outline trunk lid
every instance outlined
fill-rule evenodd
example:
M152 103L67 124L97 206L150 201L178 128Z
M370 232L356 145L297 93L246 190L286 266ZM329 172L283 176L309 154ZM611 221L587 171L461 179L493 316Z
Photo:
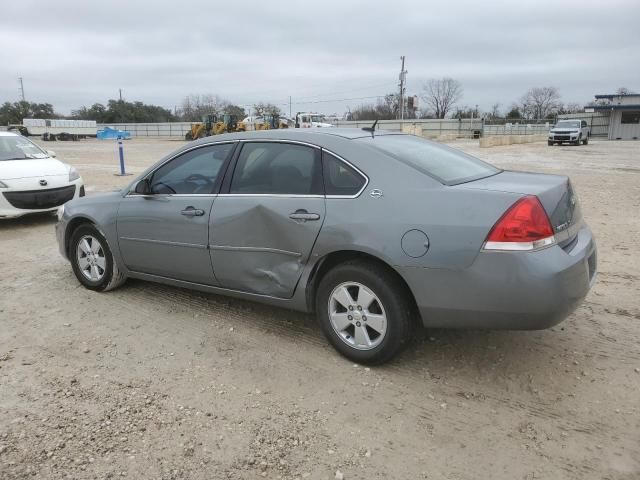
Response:
M565 246L571 243L575 237L582 224L582 215L580 206L569 178L565 176L524 172L504 171L498 174L454 187L478 190L497 191L537 196L549 217L556 240L560 246Z

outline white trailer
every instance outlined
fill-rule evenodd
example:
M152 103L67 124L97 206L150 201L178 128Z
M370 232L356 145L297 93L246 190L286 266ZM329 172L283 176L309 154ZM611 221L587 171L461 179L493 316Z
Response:
M26 130L28 135L39 135L44 140L70 139L74 140L90 136L96 137L97 131L97 125L95 120L78 120L56 119L32 119L24 118L23 125Z

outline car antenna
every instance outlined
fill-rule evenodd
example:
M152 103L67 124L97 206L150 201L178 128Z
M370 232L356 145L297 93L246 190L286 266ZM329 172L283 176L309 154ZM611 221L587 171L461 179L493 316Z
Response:
M363 127L362 130L364 131L371 132L372 138L374 137L374 134L376 126L378 122L378 119L376 119L371 127Z

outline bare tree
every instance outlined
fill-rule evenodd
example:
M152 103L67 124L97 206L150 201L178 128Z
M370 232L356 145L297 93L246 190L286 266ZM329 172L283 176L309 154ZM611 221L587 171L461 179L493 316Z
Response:
M424 87L422 97L428 109L432 111L435 117L440 119L445 118L455 105L462 97L463 90L460 82L452 78L446 77L440 79L430 79Z
M533 87L521 98L522 110L525 117L539 120L544 119L555 113L561 107L560 99L560 95L558 91L555 87Z
M221 111L228 102L222 99L218 95L206 94L202 95L190 94L183 99L179 112L179 116L185 121L200 121L204 115L221 113Z
M253 109L256 116L261 116L265 114L281 115L281 111L279 107L270 103L261 102L254 104Z
M501 106L500 103L496 102L497 103L493 104L490 112L488 116L493 119L498 118L502 116L500 109Z

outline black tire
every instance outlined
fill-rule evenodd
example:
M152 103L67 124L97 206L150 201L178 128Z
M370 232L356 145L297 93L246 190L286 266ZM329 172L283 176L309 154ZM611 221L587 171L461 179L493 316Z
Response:
M548 146L553 146L554 144L554 142L552 141L548 141Z
M583 145L588 145L589 139L588 135L583 141Z
M120 286L126 281L126 277L115 261L108 244L105 238L93 224L82 224L71 235L69 251L69 258L75 275L79 282L88 289L98 291L107 291L112 290ZM88 278L82 273L77 256L78 246L81 240L87 236L91 236L98 240L105 259L105 267L100 278L94 281Z
M580 146L580 145L582 141L581 133L578 138L574 144L576 146Z
M352 361L363 364L381 364L390 360L404 349L412 339L415 327L413 303L400 278L394 273L385 268L374 263L360 260L353 260L338 265L325 274L320 281L317 292L315 309L317 318L327 339L338 352ZM359 350L348 344L334 329L331 322L329 312L329 303L330 297L335 288L346 282L356 282L366 287L377 296L383 307L386 318L386 333L378 345L368 350Z

